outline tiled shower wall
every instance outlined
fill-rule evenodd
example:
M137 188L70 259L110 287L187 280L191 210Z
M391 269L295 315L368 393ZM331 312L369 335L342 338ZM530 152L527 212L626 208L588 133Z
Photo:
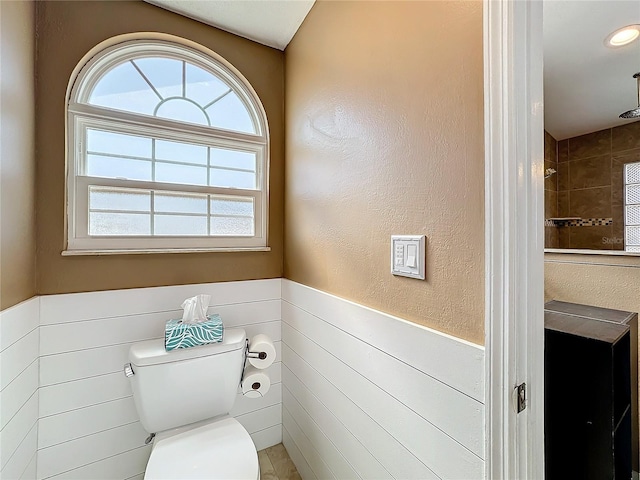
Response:
M557 169L557 195L553 193L554 182L549 179L545 180L545 210L547 219L556 211L558 217L603 218L613 220L610 225L582 227L546 227L546 248L624 250L624 225L623 170L626 163L640 162L640 122L633 123L563 140L557 142L557 167L551 167ZM547 162L546 150L551 150L555 139L546 133L545 138L545 167ZM557 211L553 205L554 196L557 200Z
M558 175L557 173L545 178L544 182L545 194L545 219L554 218L558 217ZM545 171L550 168L558 172L557 151L557 142L546 130L544 133L544 163ZM557 227L545 225L545 248L559 248L559 233Z

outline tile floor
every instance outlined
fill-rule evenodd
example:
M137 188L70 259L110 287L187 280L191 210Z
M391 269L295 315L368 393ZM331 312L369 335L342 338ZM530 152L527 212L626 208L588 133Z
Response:
M282 443L279 444L265 449L258 452L261 480L302 480Z

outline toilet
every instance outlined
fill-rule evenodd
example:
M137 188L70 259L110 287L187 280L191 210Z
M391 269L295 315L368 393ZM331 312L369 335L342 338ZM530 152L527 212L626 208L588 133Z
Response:
M163 339L137 343L131 346L125 372L131 382L135 404L142 425L149 434L155 434L152 451L146 469L144 480L176 479L241 480L260 480L257 451L249 434L239 422L228 415L235 401L245 361L246 335L244 329L225 329L223 342L166 352Z

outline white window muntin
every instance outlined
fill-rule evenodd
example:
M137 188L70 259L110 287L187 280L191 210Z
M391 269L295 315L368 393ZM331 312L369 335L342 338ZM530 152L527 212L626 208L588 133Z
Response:
M73 86L70 97L69 110L74 111L81 107L85 112L98 111L101 115L123 113L127 116L140 116L147 122L159 118L89 104L89 98L94 88L103 76L107 72L118 65L137 58L153 56L172 59L180 61L187 60L197 66L213 73L227 83L238 96L250 113L256 130L255 136L267 138L267 128L263 121L266 116L260 105L256 103L257 95L250 86L238 80L241 74L219 56L213 63L206 55L183 46L173 43L158 41L134 41L116 45L107 49L98 56L87 63L78 76ZM86 74L90 74L86 81ZM215 127L201 127L214 129Z
M70 115L71 131L73 135L75 162L69 162L69 180L73 188L69 188L69 206L71 210L69 225L69 249L78 250L130 250L188 248L253 248L266 246L266 203L268 173L265 167L266 146L261 142L250 143L238 139L238 134L228 134L226 138L183 132L181 128L169 130L155 126L138 124L134 122L114 121ZM254 237L234 236L179 237L174 236L114 237L89 236L88 231L89 199L88 201L89 186L105 186L174 192L197 193L229 196L250 197L254 198ZM256 189L239 189L172 183L93 177L85 176L86 154L86 132L89 128L99 130L173 141L196 145L256 153Z
M253 249L267 246L268 192L268 131L265 112L250 85L239 81L244 77L221 57L215 56L213 63L207 55L177 44L160 41L136 41L113 46L84 66L73 85L68 106L68 249L80 251L130 251L197 249ZM83 103L87 101L92 90L104 73L114 66L130 59L139 58L142 51L145 57L152 55L189 62L215 74L229 84L249 111L256 130L256 134L238 132L215 127L191 124ZM158 235L140 237L88 236L88 194L90 186L109 186L126 188L131 187L162 191L197 192L215 196L253 197L254 213L254 236L163 237ZM149 182L82 176L86 160L84 147L87 128L139 135L212 147L252 152L256 154L256 190L235 189ZM88 81L83 81L88 72Z

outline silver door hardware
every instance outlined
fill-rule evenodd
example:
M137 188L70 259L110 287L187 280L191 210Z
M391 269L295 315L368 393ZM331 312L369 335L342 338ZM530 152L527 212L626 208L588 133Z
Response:
M135 374L134 373L131 363L128 363L124 365L124 373L126 377L131 377Z
M523 383L516 387L516 392L517 400L516 398L517 406L517 413L521 413L522 411L526 409L526 383Z
M257 358L262 360L266 359L268 353L264 352L253 352L249 351L249 341L250 340L246 339L246 348L245 346L246 353L246 357L249 358Z

